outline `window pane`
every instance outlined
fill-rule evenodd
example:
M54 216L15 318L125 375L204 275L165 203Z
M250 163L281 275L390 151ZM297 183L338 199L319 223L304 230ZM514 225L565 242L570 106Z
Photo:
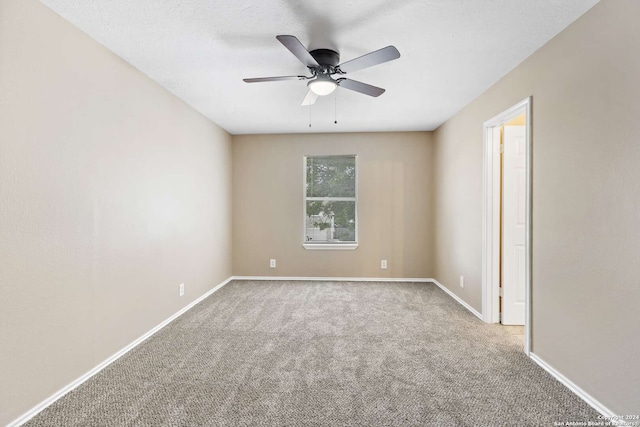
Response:
M306 191L307 197L355 197L355 156L330 156L326 157L308 157L306 166L307 172Z
M305 238L308 243L332 243L347 242L351 243L355 242L355 201L306 201L306 236Z

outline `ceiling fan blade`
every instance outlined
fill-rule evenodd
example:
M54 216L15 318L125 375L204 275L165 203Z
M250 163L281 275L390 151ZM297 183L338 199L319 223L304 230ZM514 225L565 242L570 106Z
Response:
M399 58L401 53L393 46L388 46L386 47L364 55L339 65L340 70L347 73L373 66Z
M358 92L374 97L378 97L385 92L385 89L374 86L357 81L344 78L342 78L337 80L338 85L341 87Z
M306 106L313 105L316 101L318 97L318 95L314 92L309 89L301 105Z
M319 67L318 63L299 40L295 36L289 35L279 35L275 37L290 51L306 66L310 68L313 67Z
M280 76L276 77L271 77L251 78L247 78L243 79L243 81L248 83L265 82L275 81L294 80L298 80L307 79L307 77L305 76Z

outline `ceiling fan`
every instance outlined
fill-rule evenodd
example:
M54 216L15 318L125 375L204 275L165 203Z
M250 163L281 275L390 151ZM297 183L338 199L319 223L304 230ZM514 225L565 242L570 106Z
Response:
M279 35L275 37L306 66L312 76L287 76L252 78L244 78L243 82L252 83L291 80L308 80L308 91L302 103L303 107L314 104L318 97L331 94L338 86L371 96L376 97L384 93L385 89L342 77L335 79L331 77L335 75L341 76L354 71L373 66L399 58L401 53L393 46L388 46L343 63L339 63L339 52L329 49L317 49L308 51L296 37L291 35Z

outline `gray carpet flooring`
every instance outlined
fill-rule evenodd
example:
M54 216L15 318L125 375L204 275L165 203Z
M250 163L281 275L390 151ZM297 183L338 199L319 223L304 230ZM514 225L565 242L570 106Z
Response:
M264 282L236 281L227 285L32 419L27 426L338 426L552 426L554 422L597 420L597 413L523 354L521 337L501 326L482 323L432 283L319 282Z

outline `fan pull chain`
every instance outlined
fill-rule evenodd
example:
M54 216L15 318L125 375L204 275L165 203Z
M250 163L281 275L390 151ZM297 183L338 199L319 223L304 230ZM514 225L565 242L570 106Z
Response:
M337 90L333 93L335 93L334 102L334 124L337 124L337 96L338 92Z

